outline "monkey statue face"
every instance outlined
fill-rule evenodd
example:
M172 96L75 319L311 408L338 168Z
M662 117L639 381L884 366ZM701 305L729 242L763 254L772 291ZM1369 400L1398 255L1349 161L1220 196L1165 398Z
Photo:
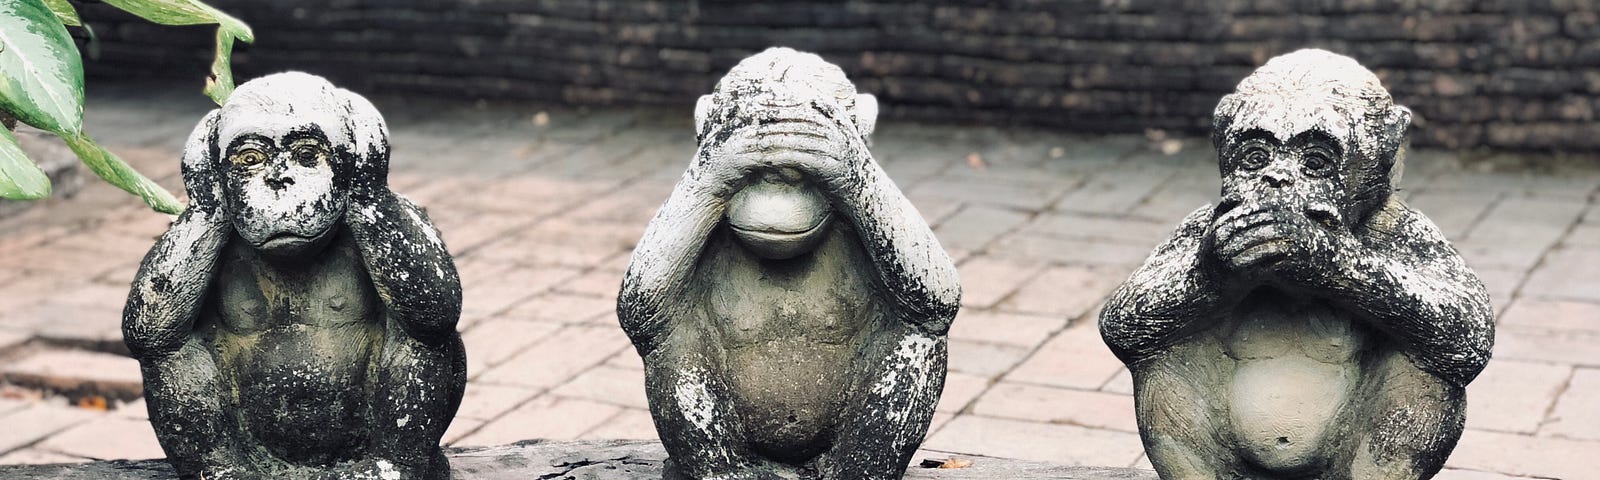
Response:
M739 243L760 257L776 260L789 259L812 251L823 238L832 220L832 207L823 195L798 171L792 168L783 167L765 172L756 182L741 189L730 200L726 216L729 225Z
M1289 215L1301 215L1326 228L1348 228L1342 206L1349 203L1340 167L1343 163L1343 149L1339 142L1324 132L1314 130L1283 140L1264 130L1249 130L1222 147L1221 167L1223 174L1222 198L1217 211L1218 216L1242 207L1249 213L1266 212L1269 218L1282 219Z
M317 249L333 236L348 202L350 139L345 102L324 82L316 83L291 75L283 75L264 85L246 84L254 88L240 88L220 113L216 148L221 197L238 235L259 251L278 257L293 256Z

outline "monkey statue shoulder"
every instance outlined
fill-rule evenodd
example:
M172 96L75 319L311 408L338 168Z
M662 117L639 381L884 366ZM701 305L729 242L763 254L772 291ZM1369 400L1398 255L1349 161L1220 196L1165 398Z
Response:
M465 384L465 356L456 328L462 296L454 264L424 211L388 189L388 134L381 115L366 99L306 73L282 73L241 84L229 100L201 120L184 148L182 172L192 204L154 245L140 267L123 314L125 343L140 362L150 419L168 459L182 478L302 478L445 479L450 468L438 445L461 400Z
M1164 479L1233 478L1425 479L1437 474L1463 430L1466 386L1488 362L1493 335L1493 315L1483 285L1431 221L1394 196L1411 112L1395 104L1376 76L1351 59L1321 50L1303 50L1272 59L1241 82L1215 109L1213 133L1222 178L1221 201L1196 210L1108 300L1100 318L1101 336L1132 373L1140 431L1150 461Z
M760 479L764 478L899 479L926 432L944 382L947 361L946 334L959 306L959 284L954 266L922 218L872 158L866 144L877 114L873 96L858 94L840 69L811 54L776 47L741 61L695 107L698 148L690 166L647 229L632 258L618 300L619 320L645 361L647 394L656 428L669 455L668 478Z

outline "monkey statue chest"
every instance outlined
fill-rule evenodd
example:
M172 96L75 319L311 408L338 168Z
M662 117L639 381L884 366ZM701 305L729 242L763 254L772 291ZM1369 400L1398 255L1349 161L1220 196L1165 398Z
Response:
M1362 359L1373 338L1367 327L1356 316L1320 300L1295 298L1270 289L1260 289L1238 305L1219 331L1224 352L1236 361L1226 390L1233 432L1242 447L1260 465L1283 468L1316 462L1330 436L1329 427L1338 424L1338 419L1349 404L1357 402L1354 389L1360 384Z
M819 444L817 436L829 431L846 399L848 377L862 338L881 317L870 295L872 272L854 236L837 230L824 239L812 253L781 261L765 260L750 254L725 236L710 241L698 272L704 280L704 317L723 354L721 359L744 419L750 426L757 445L776 451L802 453Z
M242 414L240 428L262 441L275 454L286 459L304 462L334 461L327 452L353 452L366 436L368 378L383 338L382 305L351 240L342 234L318 254L291 262L276 262L260 257L243 241L230 242L222 257L211 309L217 320L212 326L213 341L225 385L231 385L231 400Z

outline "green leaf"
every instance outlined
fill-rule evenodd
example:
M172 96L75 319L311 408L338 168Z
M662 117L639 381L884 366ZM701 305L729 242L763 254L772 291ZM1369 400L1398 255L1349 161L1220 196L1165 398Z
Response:
M50 10L67 26L81 26L82 23L77 13L68 0L44 0Z
M0 0L0 18L0 107L25 123L62 136L75 135L81 131L83 103L83 69L77 48L58 17L40 0Z
M153 22L165 25L177 25L218 24L214 60L204 93L219 105L225 102L235 88L231 70L231 55L234 41L253 42L253 32L246 24L198 0L105 0L105 2Z
M97 175L108 182L128 192L139 196L152 208L163 213L174 214L181 213L184 208L172 194L148 178L137 172L114 154L100 146L86 135L80 134L63 138L70 149Z
M48 176L27 158L9 129L0 128L0 198L19 200L30 200L44 198L50 194L51 186Z

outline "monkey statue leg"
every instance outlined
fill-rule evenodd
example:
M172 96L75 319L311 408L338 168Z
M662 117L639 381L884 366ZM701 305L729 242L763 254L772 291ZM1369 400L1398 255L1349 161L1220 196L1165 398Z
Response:
M1349 478L1367 480L1411 480L1428 478L1439 472L1463 431L1465 422L1464 388L1452 385L1419 369L1404 354L1393 352L1382 359L1371 376L1372 384L1367 386L1373 398L1372 412L1378 413L1364 421L1368 424L1359 431L1367 433L1355 444Z
M144 394L149 415L163 449L179 475L184 478L194 478L200 475L212 475L216 467L240 464L222 457L231 451L223 442L234 436L223 433L225 421L219 372L207 342L197 336L192 336L175 351L148 355L141 359L141 371L144 376Z
M767 464L750 450L730 399L729 389L706 352L707 347L696 329L682 325L647 355L658 358L645 359L647 391L675 393L652 398L650 409L661 440L669 456L664 474L667 479L763 480L780 478L770 473L775 469L763 467Z
M1214 402L1220 401L1213 387L1226 384L1218 365L1230 364L1224 356L1219 345L1207 336L1198 336L1186 344L1176 346L1164 355L1150 357L1137 368L1134 376L1136 412L1147 455L1161 477L1166 480L1192 480L1224 478L1237 456L1215 436L1227 427L1215 425L1214 419L1226 419L1226 415Z
M372 418L382 431L390 432L373 439L374 447L380 457L397 463L388 467L400 472L412 471L414 475L403 475L399 478L445 479L449 477L449 465L438 445L460 405L464 392L467 359L460 337L446 337L433 344L424 343L402 332L399 326L390 324L380 356L373 402ZM375 465L380 472L385 469L385 465Z
M881 348L870 348L857 360L850 377L854 379L851 402L841 419L850 422L839 426L834 446L819 457L817 465L822 478L828 480L859 479L900 479L923 440L944 385L947 367L947 342L945 337L925 334L906 323L895 322L877 335L901 338L897 343L883 343Z

